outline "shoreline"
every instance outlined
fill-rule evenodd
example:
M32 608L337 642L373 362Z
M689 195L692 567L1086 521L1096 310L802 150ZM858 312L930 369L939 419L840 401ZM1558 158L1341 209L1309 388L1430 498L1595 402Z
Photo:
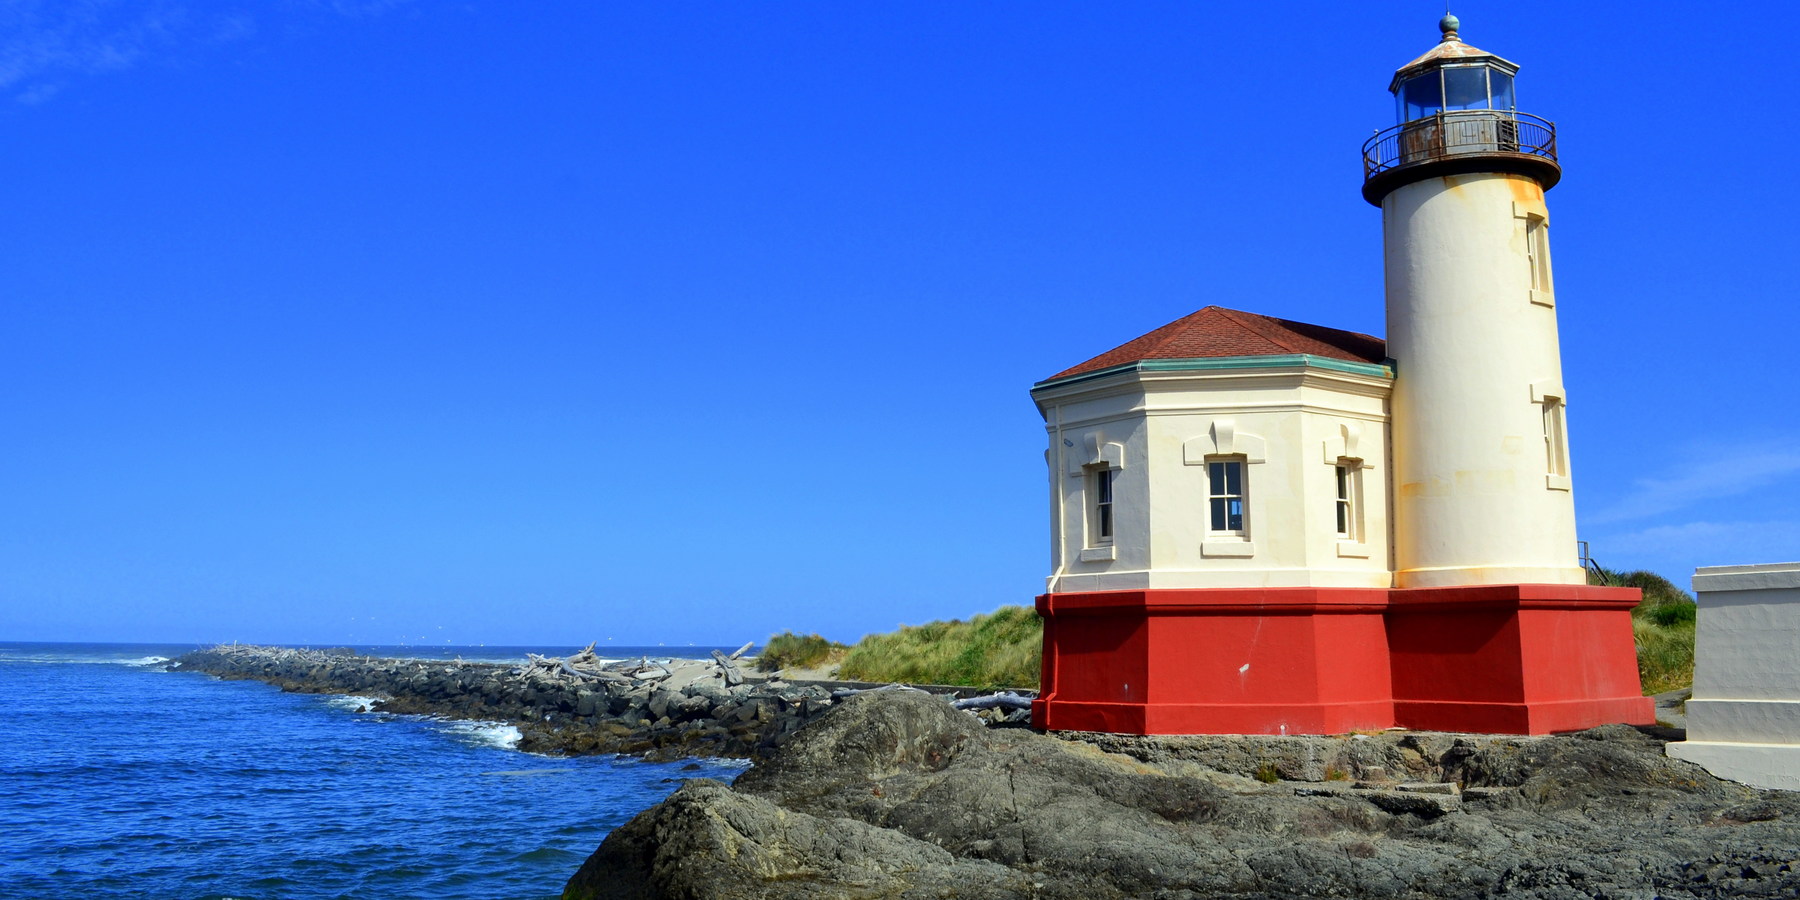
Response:
M435 716L512 725L521 732L518 751L553 756L621 754L662 762L691 758L762 758L834 705L833 691L869 689L883 685L840 681L793 681L736 670L734 680L720 661L674 658L642 667L642 677L613 673L637 669L630 660L612 661L604 669L583 671L549 666L563 661L543 658L513 663L365 656L342 650L318 650L250 645L221 645L180 655L165 665L170 672L201 672L226 680L257 680L293 693L350 695L373 698L370 712ZM976 688L926 685L917 687L932 694L966 696L990 693ZM1006 716L983 712L983 721L1001 722Z
M170 672L199 672L227 680L256 680L292 693L352 695L373 698L372 712L437 716L512 725L521 732L518 751L555 756L622 754L663 762L689 758L755 758L778 747L801 726L822 714L832 703L828 687L771 680L745 681L734 685L694 670L716 666L709 661L671 659L663 671L680 671L655 678L581 676L532 665L362 656L340 651L238 645L213 647L184 654L166 664Z

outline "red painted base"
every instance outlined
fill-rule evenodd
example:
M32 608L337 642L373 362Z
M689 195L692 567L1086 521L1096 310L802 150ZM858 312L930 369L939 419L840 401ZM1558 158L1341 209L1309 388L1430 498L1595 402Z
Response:
M1046 594L1036 600L1045 622L1042 697L1034 705L1034 721L1046 729L1151 734L1249 733L1316 734L1403 727L1418 729L1537 734L1580 729L1610 722L1651 724L1653 704L1639 689L1629 611L1640 599L1636 589L1551 585L1504 585L1406 590L1334 588L1157 590Z
M1642 695L1629 611L1642 599L1638 589L1565 585L1498 585L1396 590L1391 592L1386 628L1393 668L1397 722L1413 729L1535 734L1579 730L1604 723L1653 724L1655 703Z

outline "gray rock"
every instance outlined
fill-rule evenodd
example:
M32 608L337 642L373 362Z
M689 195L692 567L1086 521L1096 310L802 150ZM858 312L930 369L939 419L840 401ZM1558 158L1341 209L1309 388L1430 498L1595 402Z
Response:
M693 782L612 835L569 884L564 897L757 898L1022 896L1084 898L1485 897L1800 897L1800 795L1749 790L1662 755L1659 739L1620 726L1549 738L1390 734L1343 738L1061 738L1015 729L989 729L934 697L908 692L876 692L846 699L741 776L733 786ZM1265 762L1300 778L1269 785L1250 778ZM1348 777L1378 770L1387 777L1377 789L1358 789Z

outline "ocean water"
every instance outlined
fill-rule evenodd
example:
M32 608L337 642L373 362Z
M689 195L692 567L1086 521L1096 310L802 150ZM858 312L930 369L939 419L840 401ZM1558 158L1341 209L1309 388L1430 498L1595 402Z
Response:
M320 898L556 898L565 881L608 833L691 777L734 778L742 762L651 763L615 757L549 758L519 753L511 726L368 713L366 698L287 694L260 683L162 671L158 664L195 647L182 645L0 644L0 898L106 897L111 898L297 900ZM385 654L522 662L526 648L378 648ZM712 648L596 648L606 656L704 655ZM563 656L578 647L538 649Z

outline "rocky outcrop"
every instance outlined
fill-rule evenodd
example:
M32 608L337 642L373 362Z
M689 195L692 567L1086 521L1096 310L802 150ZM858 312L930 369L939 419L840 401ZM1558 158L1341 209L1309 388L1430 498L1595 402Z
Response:
M1334 737L1200 737L1048 736L1019 729L988 729L929 695L884 692L845 700L741 776L733 786L697 779L611 834L568 884L564 898L957 898L1448 897L1597 898L1800 897L1800 795L1749 789L1662 754L1663 737L1620 725L1545 738L1399 733Z
M606 679L543 665L506 665L365 657L346 651L304 651L285 648L230 646L188 653L169 664L171 670L204 672L225 679L256 679L293 692L366 695L378 698L375 711L503 722L516 725L522 733L519 750L549 754L623 753L664 760L691 757L754 757L771 751L832 705L827 688L774 681L728 685L722 667L715 678L711 662L704 673L686 673L658 665L660 677Z

